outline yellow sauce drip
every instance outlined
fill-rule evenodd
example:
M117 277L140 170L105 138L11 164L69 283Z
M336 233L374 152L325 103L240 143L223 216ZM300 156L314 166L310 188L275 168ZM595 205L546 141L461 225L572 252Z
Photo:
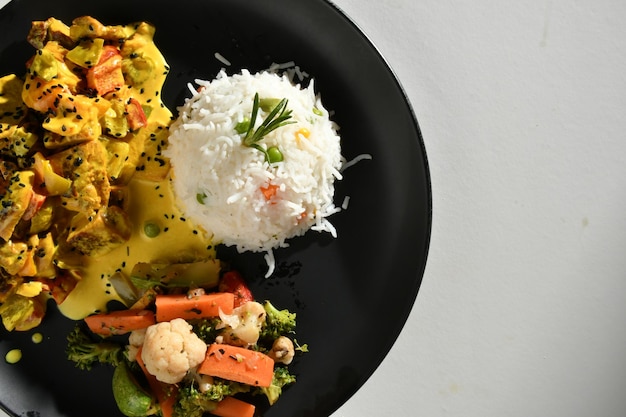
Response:
M43 341L43 337L42 333L36 332L31 337L31 341L36 344L38 344L42 342Z
M21 360L22 356L22 351L19 349L11 349L5 356L5 361L10 364L15 364Z

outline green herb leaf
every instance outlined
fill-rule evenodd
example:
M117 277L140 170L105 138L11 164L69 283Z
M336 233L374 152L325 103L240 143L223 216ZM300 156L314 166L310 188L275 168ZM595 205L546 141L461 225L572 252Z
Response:
M254 129L255 123L262 104L257 92L254 97L252 111L248 126L243 139L244 146L252 147L264 153L266 160L271 163L270 157L267 151L260 146L258 142L271 132L279 128L288 124L297 123L290 120L292 111L287 109L288 100L284 98L275 105L270 112L257 129ZM238 124L235 129L238 133L243 134L243 130L245 119ZM270 108L269 103L263 102L263 106ZM277 99L264 99L271 100L273 105Z

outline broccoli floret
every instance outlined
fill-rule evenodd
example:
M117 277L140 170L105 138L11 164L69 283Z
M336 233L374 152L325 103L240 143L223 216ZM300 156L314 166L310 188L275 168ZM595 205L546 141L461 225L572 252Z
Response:
M265 301L263 306L267 314L265 323L261 329L260 338L273 341L282 335L286 335L295 331L296 323L296 313L293 313L286 309L279 310L269 301Z
M300 352L303 353L308 353L309 351L309 349L308 344L306 344L300 345L296 339L294 339L293 342L295 346L295 350Z
M194 332L203 341L208 344L213 343L221 331L221 330L216 328L222 321L218 318L204 318L206 319L191 320L189 321L192 326Z
M82 330L80 326L76 325L72 332L68 335L67 340L68 344L66 350L67 358L75 363L77 367L83 370L90 370L96 363L107 364L118 366L124 359L124 347L117 343L101 341L102 342L94 342L86 332Z
M204 413L209 412L214 409L217 403L227 396L231 396L240 393L249 392L250 388L249 386L230 381L222 380L216 377L206 392L200 392L195 384L180 387L174 413L174 417L202 417Z
M283 388L288 385L296 382L296 377L289 373L288 368L280 366L275 368L273 377L271 385L268 387L263 387L257 388L256 394L262 394L266 396L268 400L270 405L274 405L282 393Z
M181 387L178 392L178 396L174 411L174 417L202 417L204 413L212 410L216 407L216 402L207 398L192 385L185 387Z

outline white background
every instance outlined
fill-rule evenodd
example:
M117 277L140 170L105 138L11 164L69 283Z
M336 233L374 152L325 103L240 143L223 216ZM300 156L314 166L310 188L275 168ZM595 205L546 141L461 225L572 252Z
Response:
M572 416L623 417L626 413L626 4L623 0L534 0L522 2L487 0L334 0L372 40L397 74L414 108L424 136L432 177L434 219L430 253L424 280L410 318L393 349L368 383L332 417L435 417Z

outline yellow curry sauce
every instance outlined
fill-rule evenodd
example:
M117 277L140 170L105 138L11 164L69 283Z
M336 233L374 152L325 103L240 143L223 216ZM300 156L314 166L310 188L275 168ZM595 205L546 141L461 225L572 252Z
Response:
M220 266L210 242L177 209L170 186L168 161L160 154L166 145L172 114L161 101L161 90L170 68L153 41L154 27L144 22L123 26L106 26L91 17L80 17L69 26L53 18L33 24L27 40L38 50L28 63L25 77L12 74L0 78L0 311L6 329L27 330L39 324L44 313L47 293L56 300L62 313L77 320L104 308L109 301L122 299L127 305L133 301L119 295L112 283L127 282L138 263L168 264L206 262L208 275L218 275Z

